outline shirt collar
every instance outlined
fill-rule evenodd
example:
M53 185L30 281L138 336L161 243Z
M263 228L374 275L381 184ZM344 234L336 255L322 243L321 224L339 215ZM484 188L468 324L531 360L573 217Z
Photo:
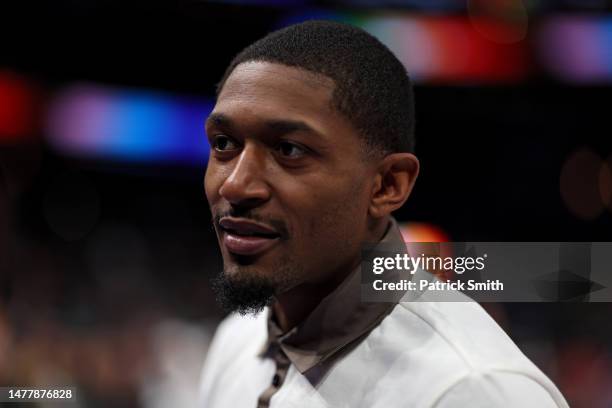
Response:
M357 266L350 274L337 288L324 298L305 320L284 334L272 317L272 310L268 307L268 340L259 356L268 356L280 347L291 361L302 374L330 357L377 326L396 304L396 302L362 302L361 297L361 266ZM401 245L405 248L403 239L396 221L391 218L385 234L378 245L383 244Z

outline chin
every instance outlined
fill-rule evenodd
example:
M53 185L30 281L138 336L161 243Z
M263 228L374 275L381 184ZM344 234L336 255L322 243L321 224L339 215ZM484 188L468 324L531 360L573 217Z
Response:
M265 268L261 266L253 264L241 264L234 262L226 262L224 265L224 273L227 278L236 281L249 281L256 280L271 281L270 270L269 268Z

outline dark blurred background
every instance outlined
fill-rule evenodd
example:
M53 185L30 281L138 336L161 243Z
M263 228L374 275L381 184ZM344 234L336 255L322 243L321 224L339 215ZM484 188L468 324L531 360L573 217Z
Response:
M334 19L363 27L387 44L405 64L416 85L418 154L423 169L410 201L396 214L409 238L425 241L612 241L612 0L487 0L201 1L163 0L128 2L117 0L62 0L51 2L4 2L0 7L0 364L0 385L68 384L79 388L82 407L193 407L199 372L207 346L221 315L207 281L219 271L221 262L202 185L208 151L202 123L213 106L215 85L232 57L243 47L274 29L310 18ZM531 359L556 382L572 407L612 407L612 305L606 303L484 304Z

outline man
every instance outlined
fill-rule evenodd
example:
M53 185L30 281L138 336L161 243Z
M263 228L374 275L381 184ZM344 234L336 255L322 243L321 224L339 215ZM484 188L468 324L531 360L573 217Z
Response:
M391 302L364 302L360 296L361 249L368 243L404 244L391 214L407 201L419 172L419 163L414 154L414 121L412 88L403 66L383 44L360 29L334 22L312 21L279 30L250 45L233 59L219 85L216 105L205 125L212 151L205 178L205 188L224 262L224 270L214 283L220 300L226 308L239 312L228 317L219 327L205 364L201 393L203 407L507 407L563 407L567 405L557 389L519 350L477 303Z

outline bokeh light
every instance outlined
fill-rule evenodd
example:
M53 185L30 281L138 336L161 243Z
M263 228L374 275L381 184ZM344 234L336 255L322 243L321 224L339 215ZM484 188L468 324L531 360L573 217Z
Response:
M521 0L467 0L468 15L475 29L482 35L489 40L498 43L508 44L517 42L525 39L528 31L528 13L526 8Z
M400 230L405 242L446 242L450 241L449 235L441 228L433 224L418 222L409 222L400 224Z
M204 120L212 109L212 102L141 90L114 89L90 84L70 86L63 91L52 101L47 118L47 127L50 144L61 153L79 157L85 157L115 160L129 160L139 162L171 162L201 165L207 160L208 146L204 131Z
M541 63L545 69L560 80L572 83L612 83L612 18L605 16L596 16L560 15L547 18L540 26L535 40L537 52Z
M39 114L42 103L42 97L39 91L35 85L24 77L11 71L4 70L0 70L0 143L13 142L20 140L31 138L38 129L39 123Z
M599 216L604 209L604 205L600 191L600 174L603 163L601 157L591 150L587 148L582 148L573 152L568 158L563 165L560 176L560 187L561 195L568 209L576 216L582 219L591 220Z

